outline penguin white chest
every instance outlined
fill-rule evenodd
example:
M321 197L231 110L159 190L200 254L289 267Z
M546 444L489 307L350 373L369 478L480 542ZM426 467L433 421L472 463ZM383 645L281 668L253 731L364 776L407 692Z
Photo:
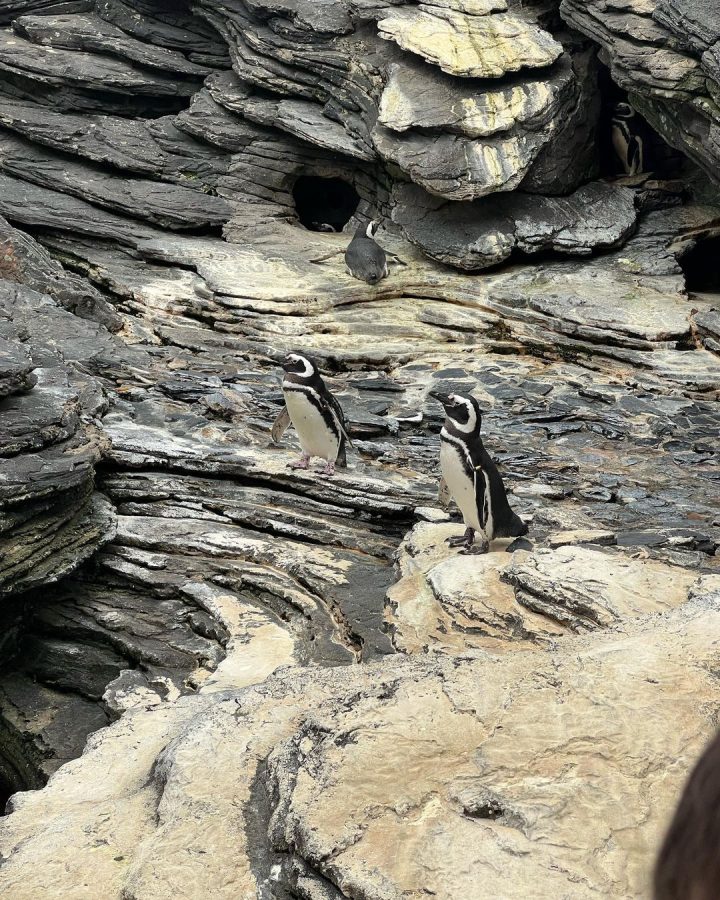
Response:
M475 496L474 480L467 475L461 456L462 451L444 439L441 443L440 455L441 471L450 493L457 505L462 515L466 525L478 531L481 530Z
M305 391L299 390L286 390L284 395L289 416L297 433L300 445L304 453L312 457L318 457L334 462L337 458L339 447L339 441L335 433L327 424L320 411L307 395Z

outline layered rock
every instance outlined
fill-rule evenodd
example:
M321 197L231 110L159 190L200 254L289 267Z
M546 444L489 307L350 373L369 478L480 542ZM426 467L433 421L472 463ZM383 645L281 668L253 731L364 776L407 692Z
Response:
M558 44L550 6L443 0L422 4L294 0L162 5L146 0L48 4L28 1L0 5L17 41L5 64L17 68L0 93L0 212L24 232L1 223L0 389L7 515L2 536L12 551L0 641L0 794L49 785L14 797L0 829L0 891L13 896L163 897L212 893L221 897L475 896L479 883L498 896L635 896L642 893L662 825L694 755L712 729L712 642L718 598L717 398L720 388L715 295L686 296L679 260L716 228L717 207L681 203L684 188L642 177L623 184L591 183L597 105L592 52L564 34ZM443 541L463 528L455 511L435 505L440 412L431 390L473 392L484 408L483 436L530 531L521 543L497 542L484 557L458 557ZM278 362L288 349L313 353L347 413L354 442L349 468L330 480L286 468L298 451L292 430L274 447L268 433L282 403ZM358 193L357 218L383 213L380 241L400 260L378 287L361 284L343 271L346 236L301 229L292 191L300 174L346 180ZM427 20L448 39L436 47L451 75L401 43L426 49ZM471 278L436 262L471 271L509 258L518 264ZM521 36L495 52L481 37L511 29ZM110 99L91 81L108 63L116 79ZM43 53L56 59L51 74L38 66Z
M406 185L399 187L395 195L396 204L392 214L393 220L401 226L406 237L431 257L441 262L470 271L482 269L506 260L517 250L527 253L551 250L572 255L586 256L599 249L608 249L622 244L635 227L636 214L634 196L627 188L601 183L594 183L581 188L566 198L547 198L516 192L467 204L432 198L414 186Z
M75 333L77 319L57 307L49 298L6 280L0 283L1 328L5 348L3 368L2 431L0 455L4 459L0 473L0 593L7 595L55 580L73 570L114 533L115 515L107 500L93 492L94 468L107 441L98 430L98 419L106 404L100 387L47 345L42 331L60 333L63 327Z
M718 101L720 94L720 68L717 51L720 34L720 24L712 4L696 3L680 4L667 0L637 0L621 8L593 0L588 3L563 0L560 7L561 14L568 23L594 40L602 47L601 59L609 66L614 80L628 92L630 101L668 143L694 159L716 181L720 157Z

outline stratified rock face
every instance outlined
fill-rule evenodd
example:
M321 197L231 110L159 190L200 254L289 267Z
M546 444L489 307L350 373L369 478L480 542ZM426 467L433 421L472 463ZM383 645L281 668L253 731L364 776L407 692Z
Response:
M619 6L596 0L562 0L559 11L569 24L591 38L603 48L601 58L609 65L614 80L629 92L630 102L653 126L666 141L692 158L716 181L720 170L720 114L717 109L720 96L720 22L715 4L699 1L678 3L673 0L638 0Z
M591 254L595 250L621 246L634 229L636 217L634 193L626 188L603 183L592 183L563 198L546 198L516 192L467 204L444 201L430 197L415 186L405 185L397 189L393 219L401 225L406 236L433 259L466 270L477 270L506 260L515 249L528 253L551 250L560 253L582 256Z
M26 900L202 897L323 900L418 897L637 897L646 891L655 846L692 758L715 727L720 363L717 293L686 294L678 259L717 230L718 206L684 201L685 185L641 179L593 182L598 108L594 50L559 29L554 4L472 0L254 0L214 2L0 0L0 244L0 801L15 793L0 827L0 895ZM440 391L472 392L483 407L483 437L530 532L514 545L498 540L486 556L460 556L444 542L463 529L456 510L436 505ZM292 429L274 446L269 431L283 403L279 362L292 349L314 354L347 415L353 441L348 466L331 479L287 468L299 450ZM300 228L297 178L310 176L308 225L329 227L379 217L381 243L392 253L389 277L372 288L344 272L346 235ZM317 179L342 180L351 195L344 219ZM510 259L517 263L473 277L466 273Z
M273 139L272 156L282 154L284 181L262 190L263 216L287 216L288 200L281 199L293 174L307 174L308 163L297 142L309 143L323 151L312 163L315 173L344 178L354 183L363 200L359 214L388 213L393 200L363 185L367 170L341 163L359 159L375 166L383 182L410 181L432 195L455 201L470 201L525 185L533 193L566 194L593 175L595 168L594 132L599 108L589 97L595 81L594 55L568 39L567 50L534 20L535 7L508 12L504 2L405 5L355 2L320 4L304 0L291 5L259 2L225 8L201 4L205 15L227 39L238 83L208 80L212 99L245 120L289 135L283 148ZM249 223L241 210L226 230L236 240ZM259 191L250 177L240 188L257 207ZM207 118L207 100L193 104L192 113ZM182 124L198 136L200 131L186 115ZM431 201L419 202L418 213Z
M98 383L65 361L62 355L48 346L46 336L77 332L79 323L87 328L88 339L100 330L58 308L50 298L6 280L0 282L0 399L0 460L0 595L6 595L51 582L70 572L114 534L115 514L107 499L93 493L94 467L107 440L98 431L99 419L105 407L105 399ZM38 249L37 257L48 264L46 269L34 269L31 258L28 266L30 280L56 279L53 288L71 290L54 269L63 271ZM5 242L7 274L20 277L27 259L14 257L10 242ZM24 249L32 248L32 242L24 235Z

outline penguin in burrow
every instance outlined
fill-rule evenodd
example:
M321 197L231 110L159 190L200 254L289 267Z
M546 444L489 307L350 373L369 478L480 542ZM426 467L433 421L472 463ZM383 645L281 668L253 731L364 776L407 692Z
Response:
M643 137L638 116L633 108L626 102L620 102L615 105L611 120L611 136L613 147L626 175L637 175L645 172L645 150Z

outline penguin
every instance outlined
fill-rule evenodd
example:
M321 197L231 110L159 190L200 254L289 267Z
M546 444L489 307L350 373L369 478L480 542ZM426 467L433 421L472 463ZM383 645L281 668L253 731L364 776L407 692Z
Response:
M442 473L441 492L446 488L460 509L466 526L465 535L448 538L447 542L452 546L461 546L464 553L484 553L488 551L490 541L497 537L516 537L528 533L528 526L509 506L504 485L496 466L484 447L480 435L482 413L475 398L456 394L447 395L437 392L429 393L445 407L446 417L441 433L441 445L440 460ZM474 545L476 532L480 532L481 540L478 545Z
M327 462L321 473L332 477L336 466L346 467L346 442L352 446L342 408L323 382L316 364L306 355L289 353L283 363L284 375L282 387L286 404L274 423L271 434L274 442L278 441L291 422L297 432L302 452L300 459L288 465L295 469L308 469L311 457L320 457Z
M369 284L375 284L388 275L388 266L386 253L383 249L374 239L379 225L379 221L373 220L366 226L360 226L346 249L344 257L348 273L352 276Z
M613 146L626 175L634 175L641 174L644 170L644 145L635 111L628 103L620 102L615 105L611 121L611 134Z

